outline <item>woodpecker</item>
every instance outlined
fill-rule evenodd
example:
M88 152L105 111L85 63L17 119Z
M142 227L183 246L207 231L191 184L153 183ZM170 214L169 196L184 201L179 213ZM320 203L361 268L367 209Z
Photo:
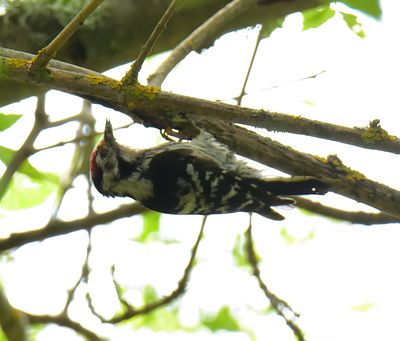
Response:
M95 146L90 158L90 168L92 183L101 194L112 197L131 197L149 209L168 214L198 214L203 215L240 212L254 212L274 220L283 220L283 216L270 207L296 203L285 195L321 194L326 192L327 186L315 178L305 177L264 179L258 170L247 165L245 161L237 159L227 146L219 142L208 132L203 131L190 142L168 142L152 148L138 150L119 144L114 137L111 122L106 121L103 139Z

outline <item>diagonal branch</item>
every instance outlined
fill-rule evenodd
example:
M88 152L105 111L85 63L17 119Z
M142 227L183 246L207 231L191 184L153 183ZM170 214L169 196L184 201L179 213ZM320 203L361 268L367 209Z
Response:
M325 159L303 153L247 130L221 121L253 124L259 127L285 125L292 128L290 132L298 132L297 126L323 126L327 129L333 125L284 115L219 103L163 92L156 88L139 85L121 89L118 82L110 78L79 74L49 68L49 77L40 81L43 84L87 98L120 111L145 125L160 128L174 128L182 131L192 119L197 126L212 133L219 140L227 145L235 152L292 175L310 175L321 179L329 184L332 191L369 205L394 216L399 216L400 192L373 181L343 165L339 159L332 156ZM6 78L32 83L38 83L29 76L25 64L6 58L0 58L0 68ZM399 140L379 140L385 146L399 151ZM339 127L343 131L350 131L362 141L362 135L359 129ZM368 144L363 142L364 148L373 148ZM307 129L304 129L303 134L307 135Z
M40 241L49 238L81 230L89 230L97 225L110 223L118 219L132 216L146 211L146 209L135 203L131 204L128 204L121 206L117 209L105 213L90 215L83 218L70 221L64 221L54 220L48 223L44 228L37 230L12 234L6 239L0 240L0 251L8 250L17 247L24 245L31 242Z
M151 52L155 43L160 35L165 30L166 26L170 19L182 4L184 0L173 0L155 27L150 36L141 50L137 58L127 73L122 80L123 85L132 85L136 83L138 79L138 75L141 68L146 58Z
M251 7L256 5L255 1L249 0L233 0L211 17L180 43L173 50L167 58L148 79L148 83L153 86L160 87L166 77L177 64L192 51L198 50L205 45L205 44L210 38L215 36L227 22L232 21Z
M312 155L300 152L266 137L262 137L255 133L247 130L243 128L222 122L217 123L204 120L196 120L197 126L210 132L231 149L239 154L289 174L294 175L309 175L319 178L330 185L330 190L350 198L364 203L396 217L400 217L399 209L400 205L400 192L387 186L368 179L364 175L345 166L336 156L332 155L325 159L316 157Z
M243 83L242 88L240 94L236 97L232 98L237 101L237 105L241 107L242 100L246 93L246 89L251 71L252 70L255 58L258 51L259 45L263 36L262 34L263 30L262 26L258 31L256 41L254 46L253 51L247 70Z
M104 0L90 0L82 9L65 27L45 48L41 49L37 55L32 61L30 68L30 72L34 72L43 69L56 54L61 47L68 41L90 15Z
M379 126L379 121L373 120L367 128L351 128L295 116L268 111L243 107L180 95L162 91L153 87L147 87L140 85L130 88L121 88L119 82L105 76L97 74L85 75L71 71L67 72L57 68L49 68L50 76L39 81L29 76L27 69L29 65L28 60L4 57L0 56L0 63L3 77L21 82L44 85L87 98L93 101L126 113L139 122L151 123L155 127L164 128L167 120L171 115L166 113L183 113L196 117L242 124L266 129L272 131L286 132L320 138L366 148L400 154L400 139L387 133L384 129Z

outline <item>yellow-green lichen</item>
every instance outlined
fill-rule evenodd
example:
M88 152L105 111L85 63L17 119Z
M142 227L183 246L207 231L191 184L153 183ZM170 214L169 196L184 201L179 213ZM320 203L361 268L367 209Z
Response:
M328 156L327 158L322 161L328 164L329 164L335 168L340 174L344 174L347 179L357 181L366 179L365 175L357 171L356 171L345 165L343 163L339 158L337 155L333 154Z
M384 129L380 126L380 119L376 119L372 121L371 120L368 127L359 128L355 128L361 131L361 137L364 142L372 144L378 141L394 141L398 139L395 136L391 135Z
M95 85L101 85L108 86L113 89L115 89L119 88L120 84L119 82L113 79L103 76L92 74L86 76L90 84Z
M125 103L128 107L131 110L135 109L138 105L140 107L143 102L151 101L155 99L156 95L160 90L159 88L150 86L145 86L138 84L128 86L124 86L120 83L121 85L120 89L124 95Z
M13 71L13 70L18 69L22 69L26 68L29 64L29 61L23 59L17 58L0 58L0 79L8 79Z
M136 84L132 86L128 86L125 88L128 95L131 94L135 97L140 99L141 97L152 100L156 97L157 93L161 90L159 88L151 86L146 86L136 83L138 84Z
M30 62L27 60L19 58L8 58L7 61L8 66L9 66L12 68L19 68L17 69L23 68L29 66Z

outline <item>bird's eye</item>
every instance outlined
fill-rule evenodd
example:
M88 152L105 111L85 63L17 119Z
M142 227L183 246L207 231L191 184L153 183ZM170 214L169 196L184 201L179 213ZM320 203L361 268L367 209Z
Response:
M104 149L101 149L99 152L101 158L104 159L109 155L109 151Z

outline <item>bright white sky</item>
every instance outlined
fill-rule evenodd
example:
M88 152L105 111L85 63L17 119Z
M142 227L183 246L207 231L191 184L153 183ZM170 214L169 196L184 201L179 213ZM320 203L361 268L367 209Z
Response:
M400 340L396 307L400 305L398 261L400 254L398 225L367 227L332 222L319 217L299 215L295 210L281 211L288 218L283 222L274 222L254 216L254 235L258 252L262 258L262 273L270 288L302 314L299 323L306 332L307 340L327 341L382 340ZM361 16L367 38L362 40L348 30L340 18L335 18L320 29L301 32L301 15L291 15L284 28L262 43L248 87L249 95L242 105L268 109L351 126L365 126L373 119L380 118L383 128L400 137L398 94L400 47L398 38L400 5L397 1L382 0L384 15L381 23ZM243 235L248 223L247 215L212 216L207 224L205 237L199 251L199 264L193 273L188 292L182 300L182 322L189 325L197 323L198 311L215 312L223 305L230 305L243 325L253 330L258 339L292 340L291 333L281 320L273 315L261 316L257 313L267 308L267 300L260 294L254 279L244 270L233 266L231 251L238 235ZM141 218L119 221L95 231L91 263L94 268L93 280L102 296L98 309L106 315L116 308L114 298L105 299L110 284L106 273L113 262L119 265L117 276L122 283L133 283L137 290L149 282L162 294L174 289L200 225L199 217L177 217L164 215L162 219L162 235L182 243L165 245L158 243L139 245L131 241L141 230ZM1 275L12 303L16 306L37 313L56 313L66 299L61 293L73 284L85 251L85 233L77 233L38 244L30 244L13 253L16 263L0 265ZM192 53L167 79L164 89L193 96L228 101L239 94L256 35L254 31L247 30L225 36L201 55ZM400 189L398 177L399 158L389 154L371 151L325 141L281 134L267 134L287 144L292 144L300 150L323 156L336 153L348 165L374 179ZM1 212L8 214L1 223L3 236L12 228L21 230L29 226L38 226L52 205L48 202L41 213L37 210L22 215L18 212ZM64 219L74 219L85 214L85 182L81 179L76 182L60 212ZM66 146L55 154L51 151L34 157L33 162L40 168L62 173L69 165L72 149ZM46 105L52 120L80 111L80 100L54 92ZM155 130L137 127L117 135L121 142L137 147L155 144L159 135ZM187 339L249 340L248 335L223 333L214 335L204 332L197 334L157 335L158 340ZM38 146L74 138L75 127L71 123L70 130L55 130L38 141ZM99 131L103 127L106 116L111 118L115 126L129 122L125 117L96 106ZM321 199L345 209L366 209L351 201L332 194ZM75 340L70 333L63 334L57 328L47 328L38 340ZM4 113L32 113L33 98L3 109ZM315 235L312 240L288 245L280 235L283 226L295 238L304 238L312 231ZM125 325L116 332L105 326L103 330L115 340L126 340L130 327ZM97 197L95 209L104 210L122 201ZM80 320L87 319L87 312L77 303L71 310L71 316ZM27 115L15 128L19 131L27 131L33 115ZM150 59L142 79L162 60L162 56ZM150 331L140 331L137 336L143 341L155 337ZM14 131L0 137L12 147ZM293 82L321 71L326 71L315 79ZM109 74L119 78L124 71L121 67ZM360 311L356 307L370 305L368 311ZM138 297L138 291L132 290L132 298ZM266 169L265 174L275 174L273 170ZM87 322L96 326L96 319ZM276 85L280 87L261 91Z

